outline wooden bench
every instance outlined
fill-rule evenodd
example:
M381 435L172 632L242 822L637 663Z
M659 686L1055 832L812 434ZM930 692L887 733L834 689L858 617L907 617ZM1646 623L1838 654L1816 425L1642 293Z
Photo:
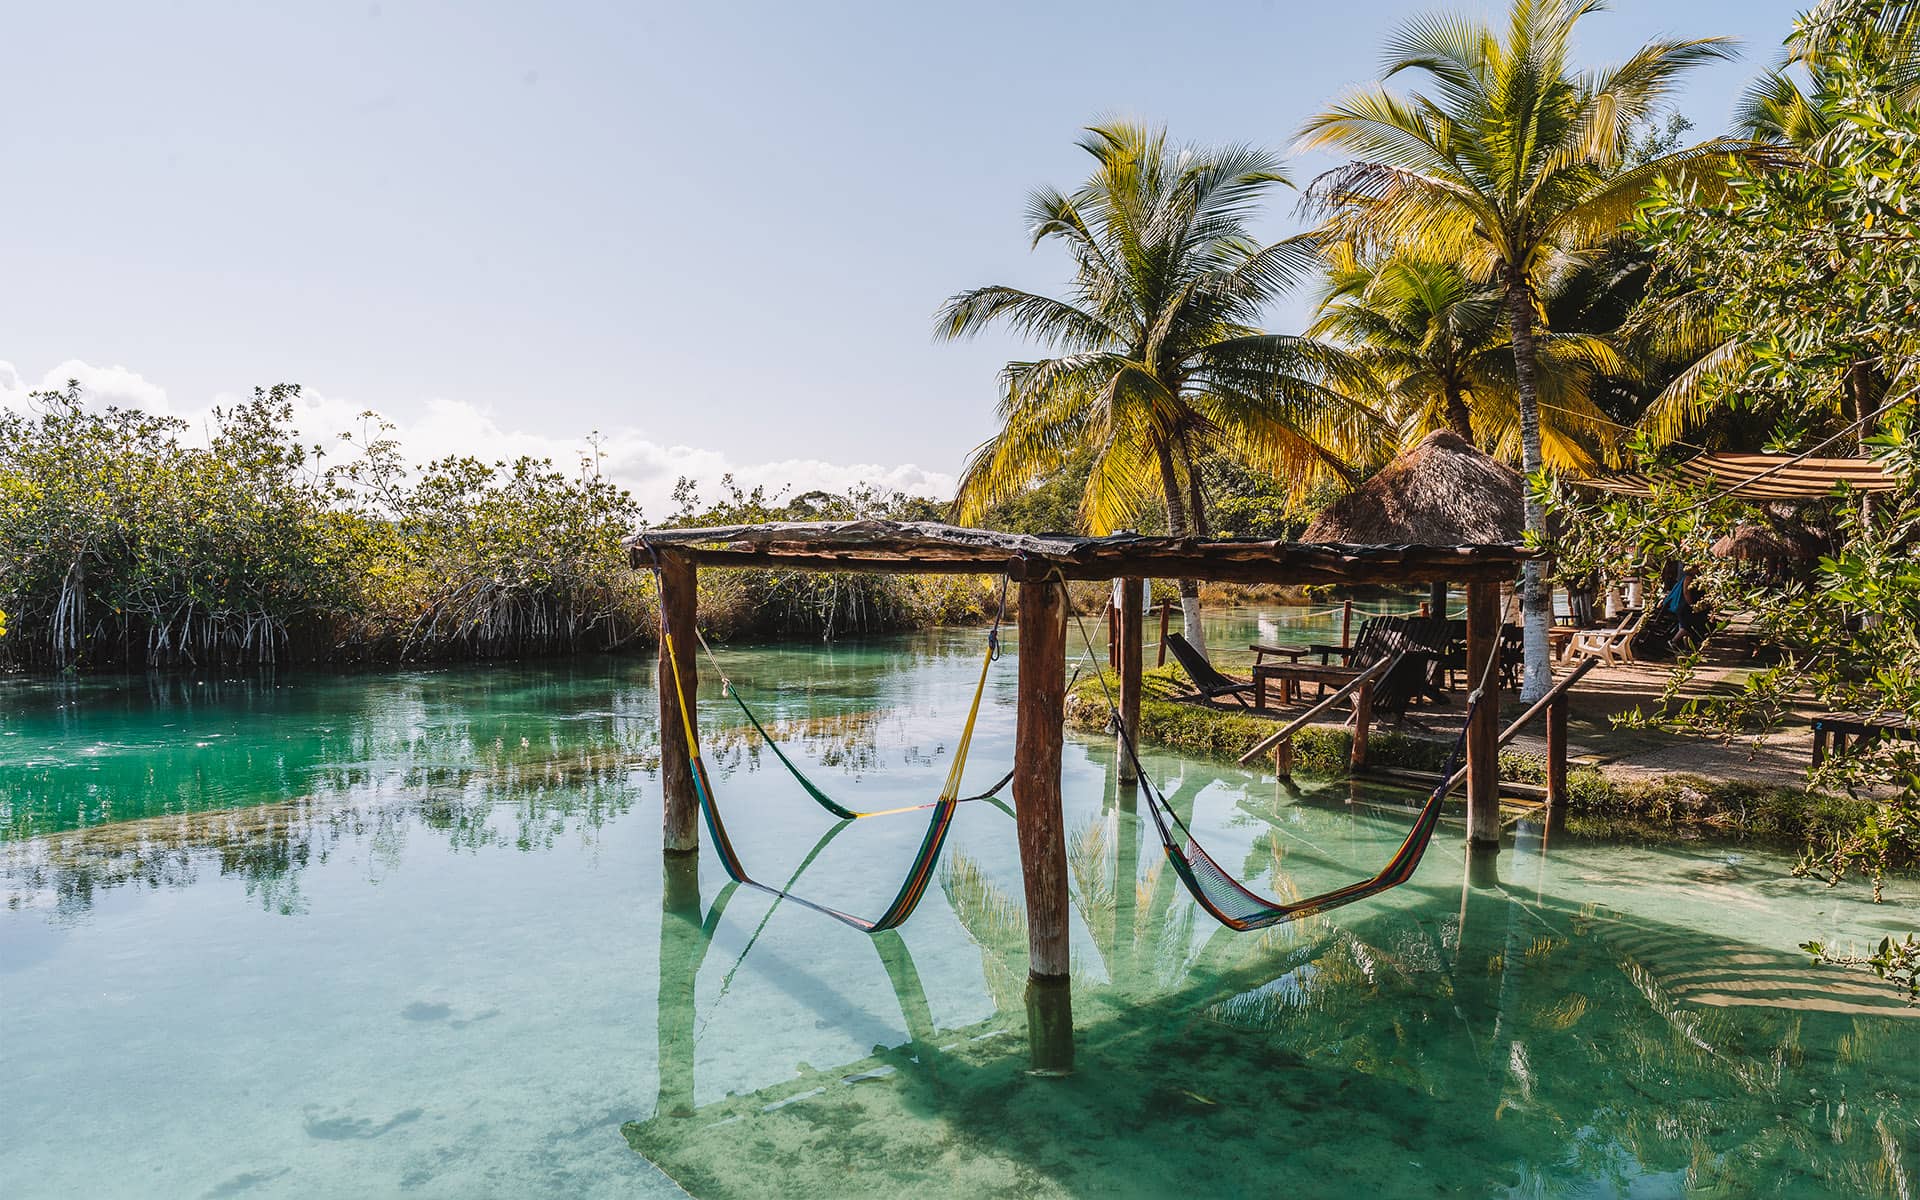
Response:
M1814 738L1812 761L1817 766L1830 757L1841 757L1851 748L1857 752L1861 747L1861 743L1889 739L1920 741L1920 728L1897 716L1887 715L1869 717L1852 713L1829 713L1816 718L1812 724Z

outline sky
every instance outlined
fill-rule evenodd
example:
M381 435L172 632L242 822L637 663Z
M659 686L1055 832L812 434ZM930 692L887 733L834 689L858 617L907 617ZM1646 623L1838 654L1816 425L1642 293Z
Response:
M993 282L1057 292L1067 275L1058 251L1030 249L1019 213L1030 188L1081 181L1080 127L1109 116L1166 124L1178 140L1289 147L1303 120L1346 87L1372 80L1386 33L1433 3L967 4L320 3L84 2L6 5L0 15L0 171L0 405L78 377L96 400L145 405L202 426L208 406L280 381L303 384L302 435L328 439L377 409L416 456L542 454L568 463L597 429L606 467L659 519L676 476L809 488L866 483L944 497L969 451L991 433L996 368L1035 349L1001 336L948 344L932 339L932 314L953 291ZM1702 135L1722 130L1741 86L1776 55L1798 5L1770 0L1622 1L1581 24L1580 61L1613 63L1649 36L1735 36L1744 61L1699 69L1679 103ZM1299 227L1292 193L1281 193L1259 232L1276 239ZM1272 328L1298 330L1310 298L1296 294L1269 315ZM1302 186L1333 159L1292 155L1291 176Z

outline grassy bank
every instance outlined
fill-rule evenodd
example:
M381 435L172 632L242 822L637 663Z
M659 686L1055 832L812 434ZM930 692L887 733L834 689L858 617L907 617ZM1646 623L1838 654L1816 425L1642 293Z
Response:
M1652 779L1624 778L1595 767L1576 767L1569 772L1568 822L1574 832L1611 835L1677 837L1717 834L1799 846L1828 840L1855 827L1872 811L1872 803L1793 788L1678 774ZM1279 727L1274 721L1242 712L1179 702L1185 679L1175 667L1148 669L1143 678L1141 742L1225 761L1233 761ZM1436 771L1444 766L1451 746L1441 741L1388 730L1375 730L1368 741L1371 763L1384 768ZM1331 724L1307 726L1294 737L1295 768L1305 773L1335 776L1347 774L1352 742L1351 730ZM1077 681L1068 698L1068 723L1092 733L1107 728L1108 710L1100 679L1089 677ZM1504 749L1500 761L1503 780L1543 784L1546 764L1540 755Z

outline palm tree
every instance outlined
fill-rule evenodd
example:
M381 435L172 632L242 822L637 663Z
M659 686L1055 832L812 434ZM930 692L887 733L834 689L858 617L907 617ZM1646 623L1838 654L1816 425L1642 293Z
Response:
M1288 480L1297 493L1328 472L1347 473L1342 454L1380 423L1365 407L1347 398L1364 384L1364 375L1340 352L1300 337L1263 332L1256 323L1264 307L1319 264L1314 238L1301 236L1262 246L1248 231L1257 203L1285 178L1273 153L1253 147L1200 148L1171 145L1164 131L1117 122L1089 128L1078 143L1096 162L1089 180L1071 195L1043 187L1026 206L1034 247L1045 241L1066 247L1075 270L1066 300L998 284L951 296L938 315L936 335L954 340L999 322L1052 348L1054 357L1008 363L1001 375L1000 431L970 456L955 501L957 519L967 520L1053 474L1078 454L1092 456L1080 509L1082 525L1092 533L1110 533L1162 503L1171 534L1206 537L1209 529L1197 464L1207 454L1220 454ZM1202 647L1197 583L1180 582L1187 636Z
M1499 288L1471 280L1458 264L1399 254L1372 265L1356 258L1348 246L1332 247L1328 291L1306 336L1344 345L1379 380L1381 407L1398 423L1400 444L1408 447L1436 429L1446 428L1475 445L1511 462L1521 457L1513 356L1503 319ZM1540 380L1542 456L1554 469L1589 471L1596 465L1591 446L1611 441L1611 421L1590 399L1588 389L1597 375L1623 376L1628 370L1605 339L1585 332L1542 332L1537 339L1541 358L1549 367Z
M1500 288L1514 361L1523 468L1530 476L1541 469L1539 337L1535 321L1544 282L1612 239L1659 177L1695 175L1738 144L1717 140L1629 165L1626 155L1632 130L1652 115L1687 68L1733 54L1727 39L1650 40L1618 67L1579 73L1570 61L1570 40L1580 18L1604 6L1599 0L1514 0L1504 38L1483 20L1441 14L1407 23L1388 43L1383 79L1407 70L1423 73L1433 91L1401 97L1379 83L1358 90L1309 120L1300 135L1303 149L1341 147L1360 159L1319 177L1310 191L1340 234L1366 247L1406 248L1452 262ZM1550 686L1549 601L1538 561L1524 567L1525 698L1538 698ZM1529 533L1544 537L1544 509L1530 494L1526 512Z

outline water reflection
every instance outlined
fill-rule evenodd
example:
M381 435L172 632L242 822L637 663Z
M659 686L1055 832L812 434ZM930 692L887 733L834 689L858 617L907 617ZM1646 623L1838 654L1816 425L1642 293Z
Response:
M1691 973L1765 968L1733 947L1702 947L1691 931L1527 902L1491 855L1460 859L1452 906L1418 905L1341 926L1321 917L1248 937L1208 935L1187 949L1176 986L1154 996L1129 977L1126 952L1166 953L1163 937L1125 935L1116 896L1132 890L1153 922L1152 879L1121 877L1113 811L1075 834L1075 898L1109 979L1076 972L1081 1077L1097 1081L1065 1092L1020 1085L1024 1046L1004 1033L1019 1021L1010 960L1022 943L1014 899L985 886L965 859L948 872L948 893L1000 992L995 1017L934 1032L906 942L876 943L911 1034L907 1046L817 1071L765 1091L626 1125L629 1143L700 1194L892 1194L964 1168L964 1193L1018 1187L1038 1172L1067 1194L1166 1194L1200 1172L1220 1194L1251 1194L1285 1172L1307 1194L1408 1194L1437 1185L1469 1194L1740 1194L1744 1196L1907 1196L1920 1104L1916 1105L1911 1015L1884 1001L1873 1019L1767 1009L1742 1019L1688 1005L1673 993ZM1852 1091L1833 1082L1846 1069L1868 1073ZM1669 957L1650 969L1627 944Z
M9 743L0 743L9 829L70 825L0 845L11 911L0 912L11 1102L0 1114L0 1175L23 1195L104 1194L135 1178L156 1194L200 1194L243 1180L257 1192L665 1194L652 1161L698 1195L1256 1194L1902 1196L1920 1169L1920 1020L1874 980L1811 967L1791 948L1798 936L1860 937L1897 915L1806 884L1764 853L1607 845L1522 823L1505 858L1469 857L1448 824L1413 882L1376 900L1248 936L1221 931L1185 895L1102 738L1071 744L1067 756L1073 1077L1033 1081L1024 917L1011 821L986 805L964 805L936 895L900 933L872 939L724 880L713 859L659 853L651 691L641 665L467 679L462 673L159 693L47 692L55 713L7 699ZM874 647L733 652L767 684L754 698L807 765L892 803L925 798L975 663L966 635ZM1289 898L1367 874L1400 843L1415 797L1156 757L1147 764L1178 813L1251 887ZM751 861L804 893L853 904L910 856L919 821L828 823L708 696L706 738ZM1011 718L996 705L976 749L988 774L1009 753ZM101 1153L76 1157L45 1133L84 1118Z
M1080 1084L1064 1092L1021 1082L1029 1061L1017 1033L1036 1019L1033 994L1024 991L1025 930L1017 897L971 857L957 854L941 881L954 913L978 952L995 1013L966 1027L936 1030L908 945L896 935L875 943L909 1032L907 1042L688 1112L667 1108L623 1128L629 1143L699 1195L892 1194L918 1185L945 1194L980 1194L1044 1178L1062 1194L1165 1194L1204 1173L1210 1191L1250 1195L1287 1172L1307 1194L1410 1194L1440 1186L1467 1194L1908 1196L1920 1113L1914 1015L1885 990L1692 928L1539 897L1549 886L1545 840L1526 831L1520 855L1455 852L1452 889L1426 871L1390 911L1316 917L1251 936L1197 926L1156 863L1140 870L1141 823L1114 791L1070 833L1071 895L1084 932L1072 979ZM1290 864L1302 840L1281 835L1292 814L1241 805L1270 827L1252 838L1242 874L1288 896L1303 890ZM1333 798L1312 798L1301 835L1322 834L1336 804L1344 825L1383 821ZM691 981L662 977L661 994L685 995ZM1760 1006L1735 1017L1725 1004Z

